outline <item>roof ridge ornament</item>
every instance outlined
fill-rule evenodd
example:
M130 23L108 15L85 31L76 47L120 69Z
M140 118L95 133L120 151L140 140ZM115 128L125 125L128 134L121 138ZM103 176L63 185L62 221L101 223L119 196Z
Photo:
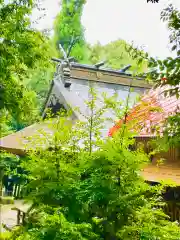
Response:
M159 3L159 0L147 0L147 4L148 2L155 3Z
M98 69L102 66L104 66L106 62L107 61L103 61L96 63L94 66Z
M130 68L133 66L130 64L129 64L125 66L119 70L119 72L124 73Z
M52 60L58 62L59 64L57 66L57 75L60 75L61 77L62 82L63 80L64 86L65 88L69 88L71 85L71 79L70 81L71 73L71 61L74 61L74 58L70 57L71 58L68 58L66 53L64 49L61 44L59 44L59 48L63 55L63 59L52 58Z

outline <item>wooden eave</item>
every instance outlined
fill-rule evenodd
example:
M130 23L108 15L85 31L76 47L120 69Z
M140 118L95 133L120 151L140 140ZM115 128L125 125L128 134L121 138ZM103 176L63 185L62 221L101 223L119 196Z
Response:
M180 163L178 162L174 162L170 163L165 163L161 165L150 164L144 167L141 173L143 178L147 181L150 182L164 182L175 185L180 186Z

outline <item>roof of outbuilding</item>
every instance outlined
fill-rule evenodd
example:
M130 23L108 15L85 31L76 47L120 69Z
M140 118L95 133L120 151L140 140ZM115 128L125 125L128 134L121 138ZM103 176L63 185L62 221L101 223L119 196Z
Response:
M128 123L134 120L139 123L134 125L134 127L140 136L147 135L154 135L155 133L154 129L158 126L161 128L165 120L169 116L173 115L180 110L180 99L177 99L176 96L172 96L166 97L164 95L164 91L165 91L169 88L167 87L160 88L162 87L160 87L156 89L152 89L142 97L140 101L131 109L129 111L126 118L126 123ZM123 122L121 118L109 131L109 136L112 136L121 126Z
M144 167L141 172L142 177L147 181L152 182L158 182L165 181L169 183L170 184L174 184L178 186L180 186L180 164L177 162L173 162L170 164L156 165L150 164Z

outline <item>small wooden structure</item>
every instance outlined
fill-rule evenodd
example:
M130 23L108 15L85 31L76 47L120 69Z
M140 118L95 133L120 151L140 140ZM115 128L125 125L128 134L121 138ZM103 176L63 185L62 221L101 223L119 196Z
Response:
M157 154L152 157L151 162L152 163L147 164L142 170L141 174L145 180L151 184L157 184L161 182L163 182L170 186L166 188L166 191L163 196L165 201L166 201L166 205L164 206L164 210L166 214L170 217L171 221L179 221L180 223L180 150L178 147L176 148L171 147L167 152L162 152ZM149 143L153 140L155 140L155 136L137 136L136 139L136 145L140 144L138 143L143 143L144 147L144 150L148 153L152 150ZM162 159L162 161L158 160Z
M28 214L31 208L31 205L24 205L20 207L14 207L10 209L17 212L17 225L25 225L26 221L27 214Z
M25 223L25 219L27 211L28 210L26 210L19 208L15 207L11 209L17 211L17 225L24 225Z
M176 147L176 148L171 147L167 152L161 152L152 156L151 163L150 162L147 166L146 165L142 171L142 175L147 181L152 182L158 182L165 181L175 185L180 186L180 148ZM154 136L137 136L136 139L136 144L143 143L145 152L149 153L152 150L151 145L151 141L156 139L156 137Z
M174 221L172 222L176 221L180 222L180 202L178 201L179 202L175 201L167 201L167 203L164 208L165 213L168 215L169 215L171 221Z
M15 207L11 208L12 211L16 211L17 213L17 217L16 224L14 224L14 225L10 227L6 224L2 223L3 228L7 230L8 231L12 231L13 228L17 226L25 226L26 222L26 218L28 214L30 209L31 209L31 206L27 205L22 205L24 206Z

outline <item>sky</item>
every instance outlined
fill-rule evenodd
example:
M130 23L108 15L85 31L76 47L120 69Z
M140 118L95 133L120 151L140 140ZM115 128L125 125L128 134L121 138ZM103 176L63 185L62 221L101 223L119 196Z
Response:
M170 51L168 48L168 39L169 33L166 24L160 20L160 14L164 7L169 3L173 3L176 7L180 9L180 0L159 0L159 3L147 3L147 0L88 0L84 8L82 19L82 23L85 28L85 35L87 42L93 44L99 41L102 45L118 39L123 39L130 42L135 41L133 42L139 46L145 46L145 49L153 56L157 56L160 58L164 58L171 55ZM60 0L44 0L44 6L46 9L46 15L38 24L38 28L40 29L52 27L54 19L60 10Z

